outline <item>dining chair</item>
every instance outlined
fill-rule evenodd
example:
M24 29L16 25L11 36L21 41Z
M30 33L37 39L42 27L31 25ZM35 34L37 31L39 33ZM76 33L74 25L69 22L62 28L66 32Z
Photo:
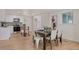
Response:
M40 37L37 33L36 31L33 36L33 41L35 45L36 43L36 48L38 48L40 40L41 41L43 42L43 37Z
M62 45L62 32L59 28L57 31L58 37L59 40Z
M28 32L26 29L21 29L20 33L21 32L22 33L20 34L24 36L25 34L25 37Z
M52 41L54 41L56 45L58 44L57 37L56 39L57 34L57 30L52 30L51 33L51 35L45 39L49 40L50 44L50 48L52 49Z

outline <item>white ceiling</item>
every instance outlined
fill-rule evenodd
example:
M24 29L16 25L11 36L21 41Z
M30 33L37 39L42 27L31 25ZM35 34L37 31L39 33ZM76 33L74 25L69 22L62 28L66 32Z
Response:
M49 12L47 13L54 12L58 12L63 10L65 9L27 9L29 13L46 13Z
M26 15L36 13L52 13L62 11L67 9L0 9L0 13L4 13L5 11L5 14L10 15L24 15L22 14Z
M59 12L67 9L23 9L24 15L28 14L35 15L40 14L53 13Z

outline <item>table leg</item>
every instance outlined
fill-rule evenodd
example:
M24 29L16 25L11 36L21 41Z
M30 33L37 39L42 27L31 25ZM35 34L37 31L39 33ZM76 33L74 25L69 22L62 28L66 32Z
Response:
M29 25L28 28L28 36L30 36L29 31Z
M26 37L26 33L24 33L24 37Z
M62 45L62 34L60 38L60 42Z
M44 34L43 41L43 50L46 50L46 36Z

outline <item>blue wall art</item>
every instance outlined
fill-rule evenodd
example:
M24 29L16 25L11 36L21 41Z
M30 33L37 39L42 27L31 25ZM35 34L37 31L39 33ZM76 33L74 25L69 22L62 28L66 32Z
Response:
M65 24L72 24L73 22L73 16L72 12L66 12L68 13L63 13L62 16L62 23Z

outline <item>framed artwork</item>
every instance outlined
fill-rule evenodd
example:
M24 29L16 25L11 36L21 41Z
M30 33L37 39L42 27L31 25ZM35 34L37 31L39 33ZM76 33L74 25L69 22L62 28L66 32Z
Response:
M72 24L73 22L73 16L72 12L66 12L68 13L63 13L62 16L62 23L65 24Z

